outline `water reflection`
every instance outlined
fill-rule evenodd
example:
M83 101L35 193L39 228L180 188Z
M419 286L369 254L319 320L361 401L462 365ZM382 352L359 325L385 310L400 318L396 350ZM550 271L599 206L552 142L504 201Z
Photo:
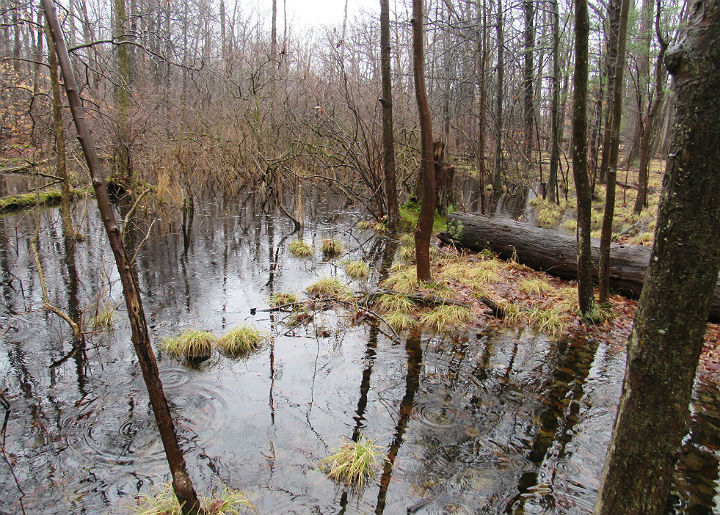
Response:
M137 233L127 233L141 247L136 258L153 342L192 326L222 334L235 324L252 323L274 335L269 343L244 360L216 356L193 370L167 356L159 355L160 370L190 469L201 491L225 485L244 490L262 513L464 513L590 513L613 421L624 368L624 352L590 341L555 341L524 331L482 331L451 340L423 334L396 341L374 324L351 326L340 311L323 313L327 334L312 327L288 337L280 314L264 312L270 294L281 291L298 292L325 274L345 278L340 264L322 260L319 251L308 261L289 254L286 244L297 236L293 222L281 212L255 212L257 200L245 193L238 197L220 197L212 203L200 202L182 217L137 214ZM0 217L0 318L4 335L0 341L0 373L12 411L8 422L7 449L16 465L29 513L55 513L60 504L66 511L96 513L131 504L133 496L167 474L161 446L132 349L129 327L121 310L114 330L75 341L66 323L41 309L42 296L29 245L36 224L30 216ZM89 205L84 242L65 243L56 210L42 210L39 249L52 302L75 319L91 312L98 299L108 298L118 306L121 292L99 219ZM718 510L719 397L717 387L702 381L697 384L690 434L686 440L667 511L707 514ZM304 238L318 248L323 236L339 235L350 251L342 259L364 259L374 271L370 283L353 283L354 290L369 289L386 274L396 252L397 241L353 228L361 213L343 213L344 198L313 196L307 198ZM342 437L357 439L361 431L388 452L377 482L358 494L339 488L314 467ZM0 463L0 503L5 511L18 512L20 494L7 468Z

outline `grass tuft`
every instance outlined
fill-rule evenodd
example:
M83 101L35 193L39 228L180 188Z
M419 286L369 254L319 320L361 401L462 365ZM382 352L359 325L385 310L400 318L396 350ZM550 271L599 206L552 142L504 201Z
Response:
M385 459L380 452L380 447L374 444L374 440L370 440L361 434L357 441L348 441L344 443L332 454L319 462L319 468L332 480L360 490L366 485L367 481L375 478L377 473L376 469L381 461Z
M395 311L389 313L384 316L384 320L396 331L402 331L410 329L416 326L417 324L416 320L409 314Z
M308 257L314 254L310 245L303 241L298 239L293 241L289 245L289 249L292 254L298 257Z
M356 225L357 228L361 230L369 230L373 228L373 222L365 220L360 220Z
M401 295L383 294L377 300L376 304L379 309L385 313L397 313L408 314L417 307L413 300Z
M417 280L417 273L414 267L401 267L387 278L382 284L386 287L402 293L410 293L416 290L418 285Z
M300 300L296 294L288 292L279 292L270 296L269 301L269 305L272 307L276 307L285 305L290 304L296 303Z
M366 263L362 261L350 261L345 266L345 271L350 278L357 279L364 279L368 277L370 273L370 269Z
M539 295L549 293L555 289L549 284L541 279L525 279L519 283L519 289L525 293L530 294L534 294Z
M445 333L454 331L470 325L472 321L472 310L461 306L449 305L442 305L435 308L422 316L420 321L422 325L430 328L439 333Z
M88 326L94 331L100 331L111 328L113 325L115 312L113 306L106 306L101 310L93 317L88 321Z
M160 347L163 351L176 357L195 358L209 356L215 343L217 342L217 338L211 333L207 331L195 330L187 330L179 336L175 338L167 338L160 343Z
M340 299L346 299L352 296L352 293L348 284L341 281L335 278L323 278L306 288L305 290L308 295L315 297L332 297Z
M170 483L164 483L158 486L153 486L149 494L143 494L138 497L138 505L134 510L135 515L182 515L182 510ZM249 510L256 510L244 494L238 491L226 488L216 497L202 497L200 501L202 506L202 512L208 515L234 515Z
M338 255L342 253L344 248L343 244L340 240L327 238L323 238L322 245L322 251L325 256L329 257L333 257Z
M237 356L248 353L258 348L261 343L269 338L267 335L261 331L251 326L245 325L233 329L219 339L218 344L221 349L226 353L233 356Z
M567 320L563 317L561 312L557 309L546 309L536 306L523 313L524 317L526 317L529 323L544 333L554 336L563 332L567 327Z

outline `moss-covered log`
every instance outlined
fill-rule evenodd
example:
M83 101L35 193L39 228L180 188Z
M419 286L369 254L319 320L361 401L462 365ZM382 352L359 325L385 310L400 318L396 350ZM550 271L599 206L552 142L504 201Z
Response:
M576 240L574 236L506 219L492 218L477 214L453 213L447 217L448 232L441 235L441 239L447 243L451 242L457 246L478 251L488 248L505 258L515 257L520 262L532 268L566 279L575 279L577 273ZM610 270L610 286L618 293L631 298L638 298L642 288L650 258L651 248L633 245L621 245L613 244L611 249ZM720 322L720 280L715 289L710 312L710 321ZM596 273L599 256L599 240L592 239L592 259Z
M36 206L49 206L60 205L62 198L61 190L53 189L36 193L34 192L9 196L0 197L0 213L10 212ZM75 189L71 194L73 199L86 194L88 190L82 189Z

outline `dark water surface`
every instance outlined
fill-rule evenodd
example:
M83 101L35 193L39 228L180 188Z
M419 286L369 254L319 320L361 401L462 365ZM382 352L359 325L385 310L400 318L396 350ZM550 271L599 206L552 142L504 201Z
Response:
M201 492L228 486L245 491L260 513L589 513L592 508L619 396L625 357L623 351L593 342L550 341L546 337L520 331L490 332L476 329L456 339L411 334L396 342L372 325L351 326L340 312L324 312L310 325L288 333L281 313L250 315L250 307L266 308L269 295L277 291L298 291L325 275L345 276L341 267L322 261L318 250L313 260L298 259L287 251L293 225L280 214L263 214L250 197L211 201L197 208L191 228L175 221L159 219L138 255L138 266L153 343L191 327L222 333L238 323L252 322L275 336L248 359L231 359L217 355L194 370L158 352L159 366L191 475ZM42 309L41 286L29 245L37 223L32 213L0 217L0 335L0 375L10 407L5 446L23 492L22 501L28 513L128 513L136 495L167 479L167 466L129 336L120 286L101 225L92 204L74 207L86 238L72 249L64 243L58 211L51 209L39 213L39 248L51 303L71 314L83 311L89 319L98 300L109 298L117 308L114 329L74 343L66 323ZM720 445L719 393L715 385L698 383L691 427L676 476L676 493L668 500L669 512L708 513L718 510L718 461ZM341 237L352 259L364 258L376 270L366 287L372 287L395 253L396 243L353 228L359 215L342 211L342 202L309 199L305 239L318 247L323 236ZM314 467L332 448L362 432L381 446L390 458L371 485L359 494L338 488ZM21 495L6 463L0 461L0 513L19 513ZM130 235L138 243L143 234Z

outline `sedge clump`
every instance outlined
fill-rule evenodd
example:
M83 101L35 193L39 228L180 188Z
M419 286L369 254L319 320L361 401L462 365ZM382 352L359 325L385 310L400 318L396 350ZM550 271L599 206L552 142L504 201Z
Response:
M347 275L353 279L359 280L364 279L368 277L370 273L370 268L365 262L361 261L350 261L345 266L345 271Z
M197 330L187 330L177 337L173 338L167 338L160 343L160 348L165 352L176 357L180 357L190 359L209 357L212 351L213 347L217 342L217 338L211 333L207 331Z
M326 297L335 298L343 300L351 297L352 293L348 284L341 281L335 278L323 278L306 288L305 290L307 294L313 297Z
M336 239L328 238L323 238L322 245L322 250L323 254L327 257L333 257L337 256L343 252L344 247L341 241Z
M313 253L312 249L309 244L303 241L298 239L293 241L289 245L289 249L292 254L298 257L310 257Z
M319 462L319 468L332 480L360 490L371 480L376 477L376 470L380 462L386 459L381 453L379 446L375 445L374 441L366 438L362 433L356 441L346 441L332 454Z
M218 341L218 345L227 355L236 356L246 354L258 348L263 341L267 340L268 336L263 332L254 327L248 325L244 325L233 329L221 337Z
M151 493L138 495L138 504L133 511L136 515L183 515L182 510L170 483L163 483L158 486L153 486ZM254 507L243 493L239 491L226 488L221 493L212 497L200 497L201 513L208 515L234 515L251 510L255 511Z

